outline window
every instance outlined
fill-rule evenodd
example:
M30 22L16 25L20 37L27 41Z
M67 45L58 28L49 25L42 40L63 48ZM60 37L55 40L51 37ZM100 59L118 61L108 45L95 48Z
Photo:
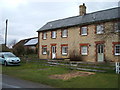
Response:
M114 28L115 32L120 32L120 22L116 22L115 24L114 22Z
M96 32L98 34L102 34L104 32L104 28L103 25L97 25Z
M47 33L45 32L43 32L43 39L47 39Z
M56 38L56 31L52 31L52 38Z
M67 55L68 53L68 44L62 44L61 47L61 51L62 55Z
M86 46L81 46L81 55L87 55L88 53L87 54L88 50L87 51L88 47Z
M69 30L65 29L63 30L62 31L62 37L67 37L68 35L68 31Z
M115 55L120 55L120 44L116 44L115 47L115 51L114 49L115 53L114 51Z
M62 55L67 55L68 50L68 46L62 46Z
M81 27L81 35L87 35L87 27Z
M46 46L42 46L42 54L45 55L47 54L47 46L45 45Z

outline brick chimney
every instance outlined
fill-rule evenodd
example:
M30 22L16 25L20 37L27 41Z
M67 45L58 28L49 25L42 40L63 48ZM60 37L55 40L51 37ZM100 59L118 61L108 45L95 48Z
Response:
M86 7L84 2L82 6L81 4L79 7L79 12L80 16L82 16L86 14Z

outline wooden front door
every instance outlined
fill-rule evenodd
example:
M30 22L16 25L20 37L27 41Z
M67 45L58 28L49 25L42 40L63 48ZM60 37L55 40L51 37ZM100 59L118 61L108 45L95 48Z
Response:
M56 46L52 46L51 49L52 47L52 59L56 58Z
M97 47L97 61L99 62L103 62L104 60L104 44L98 44Z

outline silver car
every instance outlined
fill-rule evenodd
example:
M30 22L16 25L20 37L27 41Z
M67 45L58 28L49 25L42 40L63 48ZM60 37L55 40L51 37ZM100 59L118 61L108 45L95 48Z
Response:
M0 63L6 66L9 65L20 65L20 58L16 57L13 53L9 52L0 52Z

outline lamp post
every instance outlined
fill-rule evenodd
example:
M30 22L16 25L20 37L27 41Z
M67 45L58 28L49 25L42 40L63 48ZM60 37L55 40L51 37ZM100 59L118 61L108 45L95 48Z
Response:
M5 47L7 43L7 31L8 19L6 19L6 26L5 37Z

